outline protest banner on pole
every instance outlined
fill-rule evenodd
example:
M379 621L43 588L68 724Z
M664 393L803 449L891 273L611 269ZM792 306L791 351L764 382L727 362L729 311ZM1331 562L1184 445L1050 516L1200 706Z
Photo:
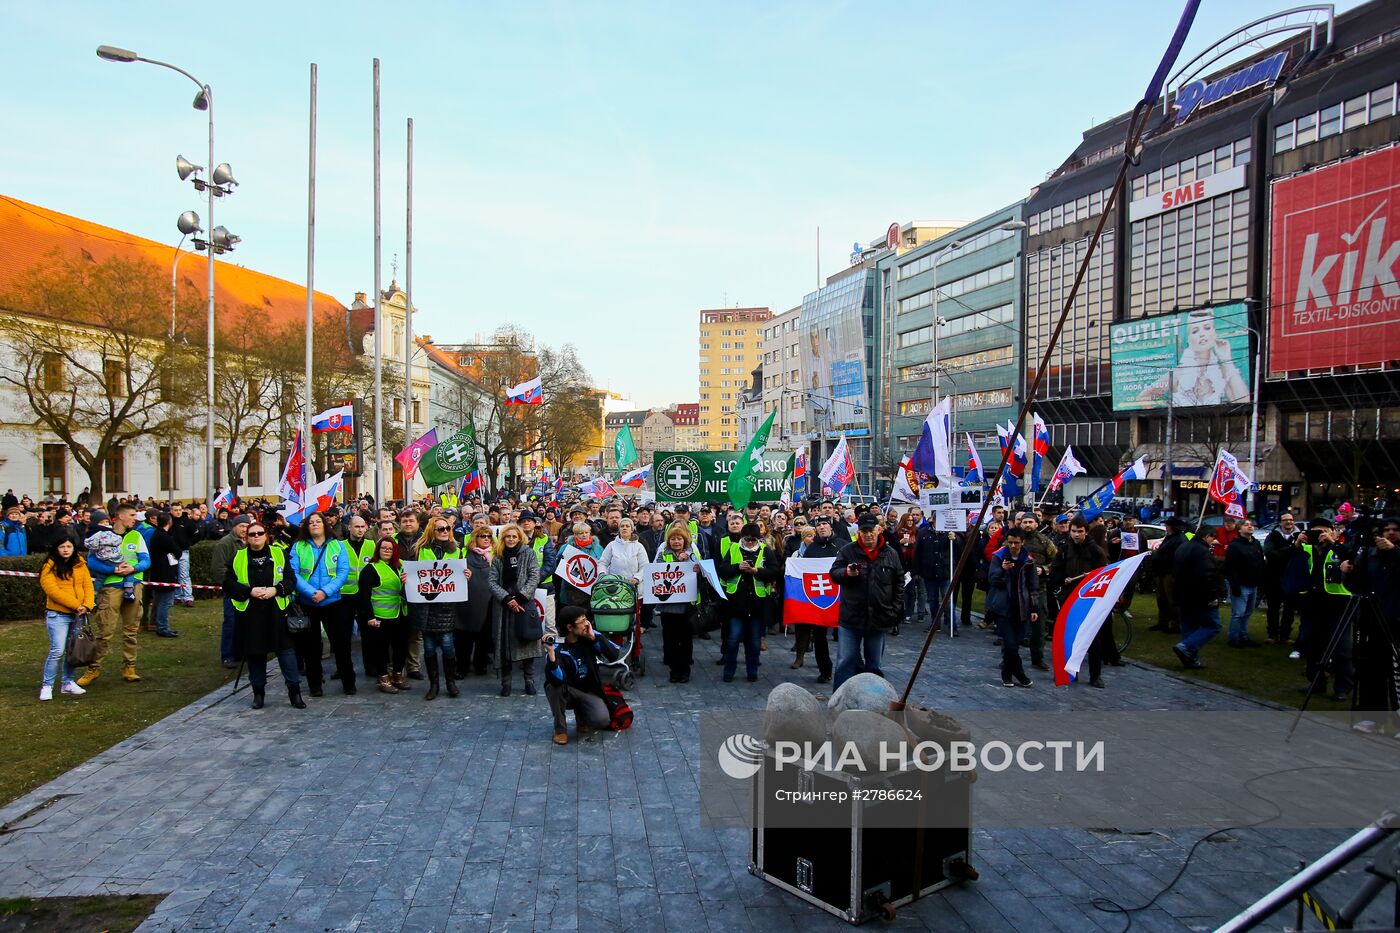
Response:
M694 602L698 594L698 577L696 564L688 562L657 562L646 565L642 570L640 592L644 604L659 604L666 603L683 604Z
M558 570L569 584L583 592L590 593L598 577L598 567L596 559L590 554L570 544L566 547L559 560Z
M738 464L740 453L733 451L656 451L653 458L652 478L657 502L729 501L728 478ZM765 452L756 459L751 472L753 501L776 501L791 496L795 457L792 451Z
M448 560L444 561L404 561L402 565L406 578L405 590L407 602L413 604L466 602L468 597L467 564L465 560Z

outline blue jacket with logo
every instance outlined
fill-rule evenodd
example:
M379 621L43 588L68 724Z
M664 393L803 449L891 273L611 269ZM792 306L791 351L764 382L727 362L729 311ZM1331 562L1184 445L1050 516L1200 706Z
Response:
M328 605L340 600L340 590L349 578L350 562L342 541L330 537L321 548L317 548L311 541L299 541L292 546L290 556L295 580L298 601L305 605ZM307 560L309 575L303 574L301 564L303 551L311 554ZM315 604L312 598L317 589L323 591L326 597L320 604ZM326 552L321 555L322 548Z

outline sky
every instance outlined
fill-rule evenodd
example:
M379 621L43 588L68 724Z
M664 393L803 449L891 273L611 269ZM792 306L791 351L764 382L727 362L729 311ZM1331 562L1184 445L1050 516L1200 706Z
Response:
M0 138L0 192L156 240L179 241L174 220L187 208L206 215L204 199L176 179L174 156L207 162L206 117L190 107L196 86L174 72L144 64L112 64L94 55L101 43L181 66L214 88L216 161L230 163L241 186L216 205L216 221L243 238L231 261L299 283L306 279L309 64L319 66L316 287L346 303L373 286L372 59L381 59L382 285L404 272L406 118L414 118L413 294L416 331L443 343L469 341L509 321L526 327L545 345L574 344L593 380L642 408L696 400L698 310L737 305L787 310L848 262L852 241L879 238L891 221L975 219L1022 198L1064 159L1093 124L1132 109L1180 15L1180 4L998 2L874 5L852 2L742 3L281 3L195 4L0 2L8 41L1 98L8 126ZM1286 6L1257 0L1204 0L1182 60L1250 20Z

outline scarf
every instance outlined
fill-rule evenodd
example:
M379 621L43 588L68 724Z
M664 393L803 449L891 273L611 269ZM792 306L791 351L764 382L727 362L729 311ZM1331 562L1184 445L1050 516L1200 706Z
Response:
M860 549L873 564L881 551L883 543L883 535L878 535L873 549L866 547L859 537L855 540Z

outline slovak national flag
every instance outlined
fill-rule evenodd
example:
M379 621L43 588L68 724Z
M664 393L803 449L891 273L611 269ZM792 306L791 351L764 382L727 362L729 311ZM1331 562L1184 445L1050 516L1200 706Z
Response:
M1030 487L1032 493L1038 492L1040 486L1043 462L1048 459L1049 447L1048 427L1042 417L1038 413L1033 415L1032 469Z
M483 487L483 479L480 469L476 469L470 471L463 475L458 493L460 499L465 497L470 493L478 490Z
M507 393L506 404L542 405L543 401L542 394L542 382L539 376L508 389Z
M649 463L648 465L632 471L622 476L618 481L618 485L634 488L642 488L650 476L651 466Z
M800 480L805 480L807 473L807 453L805 449L800 449L795 452L794 479L794 485L796 489L796 482Z
M1144 552L1093 571L1073 588L1062 606L1055 624L1052 644L1054 680L1056 685L1064 686L1075 680L1094 638L1141 563L1150 553Z
M308 489L303 502L298 503L288 502L282 504L288 510L282 513L289 524L298 526L310 515L328 510L336 502L341 490L343 472L339 472Z
M353 432L354 424L353 405L341 405L321 412L314 416L311 425L313 434L329 433L339 431Z
M590 496L599 500L616 495L616 491L610 483L604 478L598 478L581 484L578 488L581 496Z
M985 483L985 474L981 458L969 432L965 436L969 457L964 480L969 485L979 485Z
M840 588L829 577L835 558L790 558L785 563L784 624L808 624L835 628L839 619Z

